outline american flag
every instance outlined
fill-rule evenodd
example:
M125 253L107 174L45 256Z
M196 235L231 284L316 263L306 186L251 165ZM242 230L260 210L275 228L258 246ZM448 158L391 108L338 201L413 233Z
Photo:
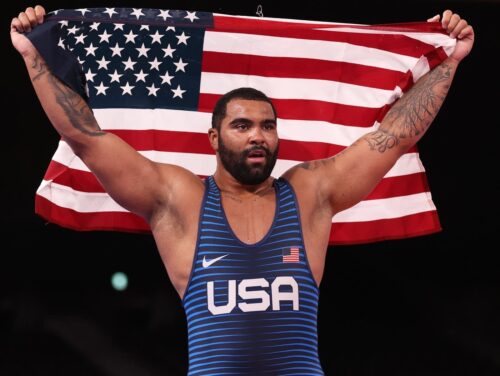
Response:
M299 248L297 247L289 247L291 248L287 248L283 249L283 257L282 261L285 263L296 263L300 262L299 255Z
M278 130L281 141L279 158L272 175L277 176L302 161L324 158L336 154L365 133L375 129L393 102L420 77L443 60L454 49L455 41L447 36L436 22L372 26L237 16L200 12L129 8L93 8L54 11L29 36L56 75L88 99L101 128L120 136L146 157L158 162L178 164L203 177L214 173L216 161L206 136L214 103L221 95L237 87L248 86L261 90L273 99L278 115ZM417 149L413 148L401 158L369 196L356 206L338 214L333 220L330 244L358 243L420 235L439 231L440 225ZM147 223L141 218L127 211L111 199L81 160L73 154L67 143L61 140L36 195L36 212L49 221L74 229L89 230L150 231Z

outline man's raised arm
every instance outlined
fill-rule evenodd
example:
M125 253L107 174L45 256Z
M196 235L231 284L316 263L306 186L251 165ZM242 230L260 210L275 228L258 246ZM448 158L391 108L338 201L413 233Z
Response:
M184 179L196 181L197 177L186 170L176 166L157 164L144 157L117 136L101 130L91 110L83 99L51 73L44 60L24 34L43 22L45 11L40 5L33 8L28 8L12 20L10 33L13 45L23 57L36 93L48 117L56 130L95 175L112 198L127 209L144 217L149 220L156 208L165 204L164 200L170 196L170 181L164 176L176 176L176 185Z
M365 134L342 152L331 158L303 163L288 171L284 176L298 184L314 184L318 193L319 203L330 207L333 215L356 204L370 193L401 156L411 148L424 134L440 109L447 94L460 61L470 52L474 39L473 28L457 15L448 10L443 13L442 24L452 38L458 38L454 52L443 62L418 80L415 85L396 102L386 115L376 131ZM428 21L439 21L439 15Z

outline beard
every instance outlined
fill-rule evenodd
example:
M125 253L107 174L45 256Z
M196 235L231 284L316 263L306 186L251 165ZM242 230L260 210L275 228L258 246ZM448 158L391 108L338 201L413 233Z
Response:
M276 162L279 148L279 142L274 152L271 152L269 149L262 146L254 146L239 153L227 148L219 134L218 145L218 152L223 166L236 180L245 185L256 185L265 181L271 174ZM263 164L257 163L252 163L248 161L248 155L254 150L259 150L265 152L265 161Z

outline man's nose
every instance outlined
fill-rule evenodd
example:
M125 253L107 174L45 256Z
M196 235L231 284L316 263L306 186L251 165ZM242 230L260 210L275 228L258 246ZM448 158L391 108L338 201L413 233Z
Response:
M260 144L264 143L264 135L262 130L261 127L255 126L257 127L253 127L250 133L250 143L255 144Z

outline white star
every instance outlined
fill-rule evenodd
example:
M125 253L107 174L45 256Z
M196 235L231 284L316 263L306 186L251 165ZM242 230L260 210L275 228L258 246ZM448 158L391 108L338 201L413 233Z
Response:
M108 14L111 19L113 15L113 14L117 14L119 13L115 11L115 8L106 8L106 11L102 12Z
M115 46L116 47L110 47L110 50L113 52L112 57L116 55L120 56L121 58L121 51L125 48L121 48L117 42Z
M84 40L87 36L83 34L79 34L81 35L75 37L76 42L75 44L81 43L84 44Z
M189 37L191 36L186 36L184 32L182 32L182 34L178 36L176 34L176 38L178 38L178 43L176 44L183 44L187 45L187 39L191 38Z
M161 38L165 35L159 34L158 30L154 33L156 34L152 34L148 35L152 38L152 44L156 42L160 44L161 46Z
M148 30L149 32L149 25L142 25L141 24L140 31L143 30Z
M142 69L141 69L140 73L136 74L134 74L136 77L136 82L141 81L145 82L145 78L149 75L147 74L145 74Z
M61 24L61 28L65 26L66 27L68 26L68 22L67 20L63 20L58 22Z
M151 48L146 48L144 44L144 42L140 48L136 48L136 49L139 53L138 57L143 56L148 57L147 54L147 53L150 49Z
M61 38L59 38L58 46L62 48L62 49L66 49L65 45L64 44L64 40Z
M127 61L121 62L125 65L125 69L123 70L131 69L133 72L133 67L136 63L137 62L132 61L130 57L129 57Z
M84 16L86 12L91 12L86 8L81 8L76 10L82 13L82 16Z
M91 43L89 47L85 47L86 52L87 50L86 56L91 55L95 56L95 50L99 48L98 47L94 47L92 43Z
M102 83L98 86L95 86L96 90L97 88L97 92L96 96L97 95L101 94L106 95L106 91L109 87L103 85L103 82L100 82Z
M171 90L174 94L173 98L180 97L182 99L183 97L183 93L187 91L180 88L180 85L177 85L179 86L175 89L171 89Z
M157 60L156 56L154 60L154 61L147 62L151 65L151 66L150 70L157 69L155 70L159 70L159 66L162 62Z
M90 29L97 31L100 24L99 22L93 22L91 26L90 24Z
M97 69L103 69L107 70L108 69L107 66L110 62L110 61L105 60L104 55L101 60L97 60L95 61L99 64L99 68Z
M168 26L166 29L167 33L168 31L172 31L175 32L176 31L175 27L171 26Z
M178 62L174 62L174 65L176 65L176 72L180 70L184 72L185 72L185 66L189 64L182 61L182 57L181 59L180 57Z
M112 35L113 34L108 34L106 30L103 30L105 31L101 34L98 34L98 35L100 38L100 43L103 43L103 41L107 41L105 42L109 43L109 39Z
M173 17L169 14L169 10L160 10L160 14L156 17L159 17L163 18L164 22L167 18L171 17L169 18Z
M111 79L110 83L115 82L115 81L119 83L121 82L119 81L121 76L123 76L123 74L118 74L117 70L115 69L114 73L112 74L108 74L111 78Z
M83 65L84 64L84 60L81 60L77 55L77 59L80 65Z
M169 85L171 85L171 81L174 76L170 76L167 70L163 76L159 76L162 78L162 84L167 83Z
M74 27L68 29L68 35L71 34L76 34L76 32L80 29L75 26L77 25L72 26Z
M123 91L122 94L123 95L127 94L132 95L132 89L136 86L131 86L127 81L125 85L126 86L120 86Z
M146 14L142 13L142 7L141 9L137 9L133 8L134 9L132 13L131 11L131 15L137 16L136 17L138 20L140 16L144 16Z
M171 47L169 43L167 46L167 48L162 49L164 52L165 53L164 58L168 56L172 57L173 59L173 52L174 52L177 50L172 48Z
M195 19L199 19L200 18L196 16L196 12L191 12L187 11L187 15L183 18L185 18L189 19L192 23Z
M91 81L94 82L93 79L96 74L94 72L93 74L90 68L89 68L87 73L85 73L85 77L87 81Z
M134 34L131 29L129 33L130 34L125 35L124 33L124 37L125 36L127 40L126 39L126 43L130 42L135 43L135 39L137 36L137 34Z
M49 12L49 14L52 13L55 15L57 15L61 9L57 9L59 10L56 10Z
M114 28L113 32L114 31L118 29L122 30L123 32L123 29L124 23L114 23Z
M149 87L146 86L146 87L149 91L148 96L153 95L156 97L157 95L156 93L159 89L160 91L160 88L156 88L154 84L154 83Z

